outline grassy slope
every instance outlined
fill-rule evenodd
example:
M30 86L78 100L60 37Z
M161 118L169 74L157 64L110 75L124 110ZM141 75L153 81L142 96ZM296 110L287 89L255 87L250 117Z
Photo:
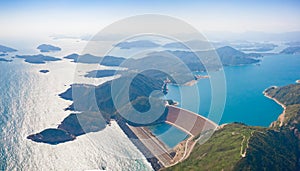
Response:
M241 159L241 144L243 144L242 152L245 148L245 144L251 135L251 132L258 130L261 131L265 129L263 128L249 127L245 125L241 124L228 124L221 129L215 132L211 138L207 142L202 145L196 144L190 156L187 160L173 167L166 169L167 170L211 170L232 170L237 162Z
M300 112L300 84L295 84L273 89L267 91L270 96L274 97L286 105L287 105L284 126L279 128L276 124L274 128L252 127L235 123L226 125L225 127L215 132L211 138L207 142L202 145L197 144L193 150L189 158L182 162L166 170L229 170L297 170L297 158L299 158L299 142L297 138L294 134L295 129L299 130ZM240 155L241 145L246 143L242 143L244 134L246 138L250 137L246 155L244 158Z

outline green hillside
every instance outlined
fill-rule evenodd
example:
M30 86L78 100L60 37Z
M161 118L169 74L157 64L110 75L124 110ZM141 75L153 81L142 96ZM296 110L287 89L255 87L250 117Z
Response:
M236 123L229 124L216 131L209 140L202 145L197 144L190 155L185 161L164 170L196 170L267 170L299 170L299 165L298 161L300 152L299 137L300 106L299 102L300 98L300 84L295 84L277 88L272 88L266 91L270 97L274 97L287 106L284 119L284 124L281 128L277 122L273 128L254 127Z

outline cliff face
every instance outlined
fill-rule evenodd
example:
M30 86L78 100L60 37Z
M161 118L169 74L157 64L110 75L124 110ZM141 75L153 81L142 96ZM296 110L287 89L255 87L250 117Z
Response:
M207 142L202 145L197 144L188 158L185 161L165 170L168 170L234 170L299 170L299 165L298 161L300 152L300 104L300 84L287 85L287 86L267 89L265 94L277 100L286 106L285 114L282 121L278 121L274 122L273 126L269 128L247 126L243 124L237 123L228 124L216 131L212 137Z

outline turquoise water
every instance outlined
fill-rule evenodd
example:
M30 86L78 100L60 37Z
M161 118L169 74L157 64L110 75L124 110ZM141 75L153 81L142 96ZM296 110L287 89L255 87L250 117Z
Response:
M227 90L226 95L226 99L224 113L216 114L220 116L220 123L219 119L209 118L219 124L235 122L240 122L254 126L261 126L268 127L283 111L282 107L272 100L265 97L262 92L267 88L274 85L278 86L282 86L295 83L296 79L300 79L300 55L276 55L264 57L261 63L257 65L234 66L226 67L224 69L226 80L226 86ZM200 79L196 85L192 86L183 86L169 85L169 92L166 97L180 102L180 106L207 117L210 111L211 97L211 88L209 79ZM181 131L167 124L163 124L151 129L158 137L170 147L173 147L185 138L187 135ZM188 97L193 97L196 87L194 86L198 86L199 94L200 99L195 99L191 98L181 99L181 94L185 94ZM221 75L217 73L212 73L211 77L218 77Z
M122 159L100 150L95 150L89 141L87 136L83 136L76 141L55 146L34 143L26 139L26 135L51 127L55 127L70 113L63 110L71 103L58 97L57 94L65 91L68 85L72 83L75 64L68 61L63 61L41 65L34 65L26 64L20 60L16 59L11 63L0 63L0 123L1 127L0 136L0 170L35 170L38 168L56 168L57 170L76 169L81 168L82 170L90 168L95 168L99 165L105 165L112 168L119 168L123 167L144 169L149 167L145 160L138 163L134 160L123 158ZM276 119L283 109L273 101L263 96L262 91L270 86L274 85L281 86L293 83L300 78L300 55L277 55L265 57L260 65L252 65L233 67L225 67L224 70L226 75L227 91L227 98L224 112L219 123L219 124L237 121L252 125L267 126ZM190 87L186 86L180 87L169 84L169 92L168 97L180 102L183 107L199 113L205 116L209 113L210 105L210 84L209 79L203 79L197 83L200 93L200 99L185 99L184 102L180 99L180 94L184 93L189 96L195 93L195 87ZM173 147L188 136L181 131L167 124L162 124L150 128L158 137L170 147ZM46 74L42 74L38 72L41 69L50 69L50 73ZM103 139L103 147L107 144L114 145L110 140ZM122 149L116 142L114 147L119 151ZM104 134L112 134L109 126ZM200 110L196 109L197 104L200 104ZM47 156L49 160L44 160L43 156ZM131 151L130 155L136 154ZM63 162L70 161L71 163Z
M242 122L249 125L264 126L269 126L272 121L276 120L279 115L284 110L277 103L265 97L262 93L266 88L274 85L281 86L295 83L296 79L300 79L300 55L275 55L273 56L267 56L263 58L262 62L258 65L235 66L225 67L224 69L226 80L226 89L227 87L225 109L220 121L219 124L234 122ZM194 99L184 99L184 104L182 99L180 99L180 93L189 94L196 92L190 91L194 88L186 86L179 87L174 85L170 85L168 97L180 102L181 102L183 108L191 110L206 117L209 113L211 98L211 91L209 79L201 79L195 86L199 86L200 106L198 110L195 106L197 105ZM219 121L213 120L217 122Z
M165 143L169 148L173 148L174 147L180 142L184 140L184 139L189 135L184 132L180 130L175 127L165 123L164 123L157 125L149 127L148 127L154 135L156 135L158 139Z

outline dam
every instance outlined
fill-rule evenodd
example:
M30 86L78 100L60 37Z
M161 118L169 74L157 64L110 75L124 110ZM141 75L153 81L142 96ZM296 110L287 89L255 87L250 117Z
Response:
M192 136L196 136L200 134L201 132L217 128L218 126L217 124L207 118L193 112L189 111L185 109L170 105L167 106L168 110L168 114L167 116L166 123L167 123L183 131Z
M210 130L215 130L218 126L217 124L210 120L196 113L171 105L166 105L168 112L165 122L183 131L189 135L189 137L181 143L184 144L179 148L185 148L180 150L185 152L181 154L177 154L178 149L171 149L168 147L160 140L146 127L139 127L131 126L127 123L123 123L121 127L127 135L136 146L144 155L151 164L154 169L158 170L161 168L169 167L177 163L186 158L192 149L196 142L193 139L201 134L202 132Z

